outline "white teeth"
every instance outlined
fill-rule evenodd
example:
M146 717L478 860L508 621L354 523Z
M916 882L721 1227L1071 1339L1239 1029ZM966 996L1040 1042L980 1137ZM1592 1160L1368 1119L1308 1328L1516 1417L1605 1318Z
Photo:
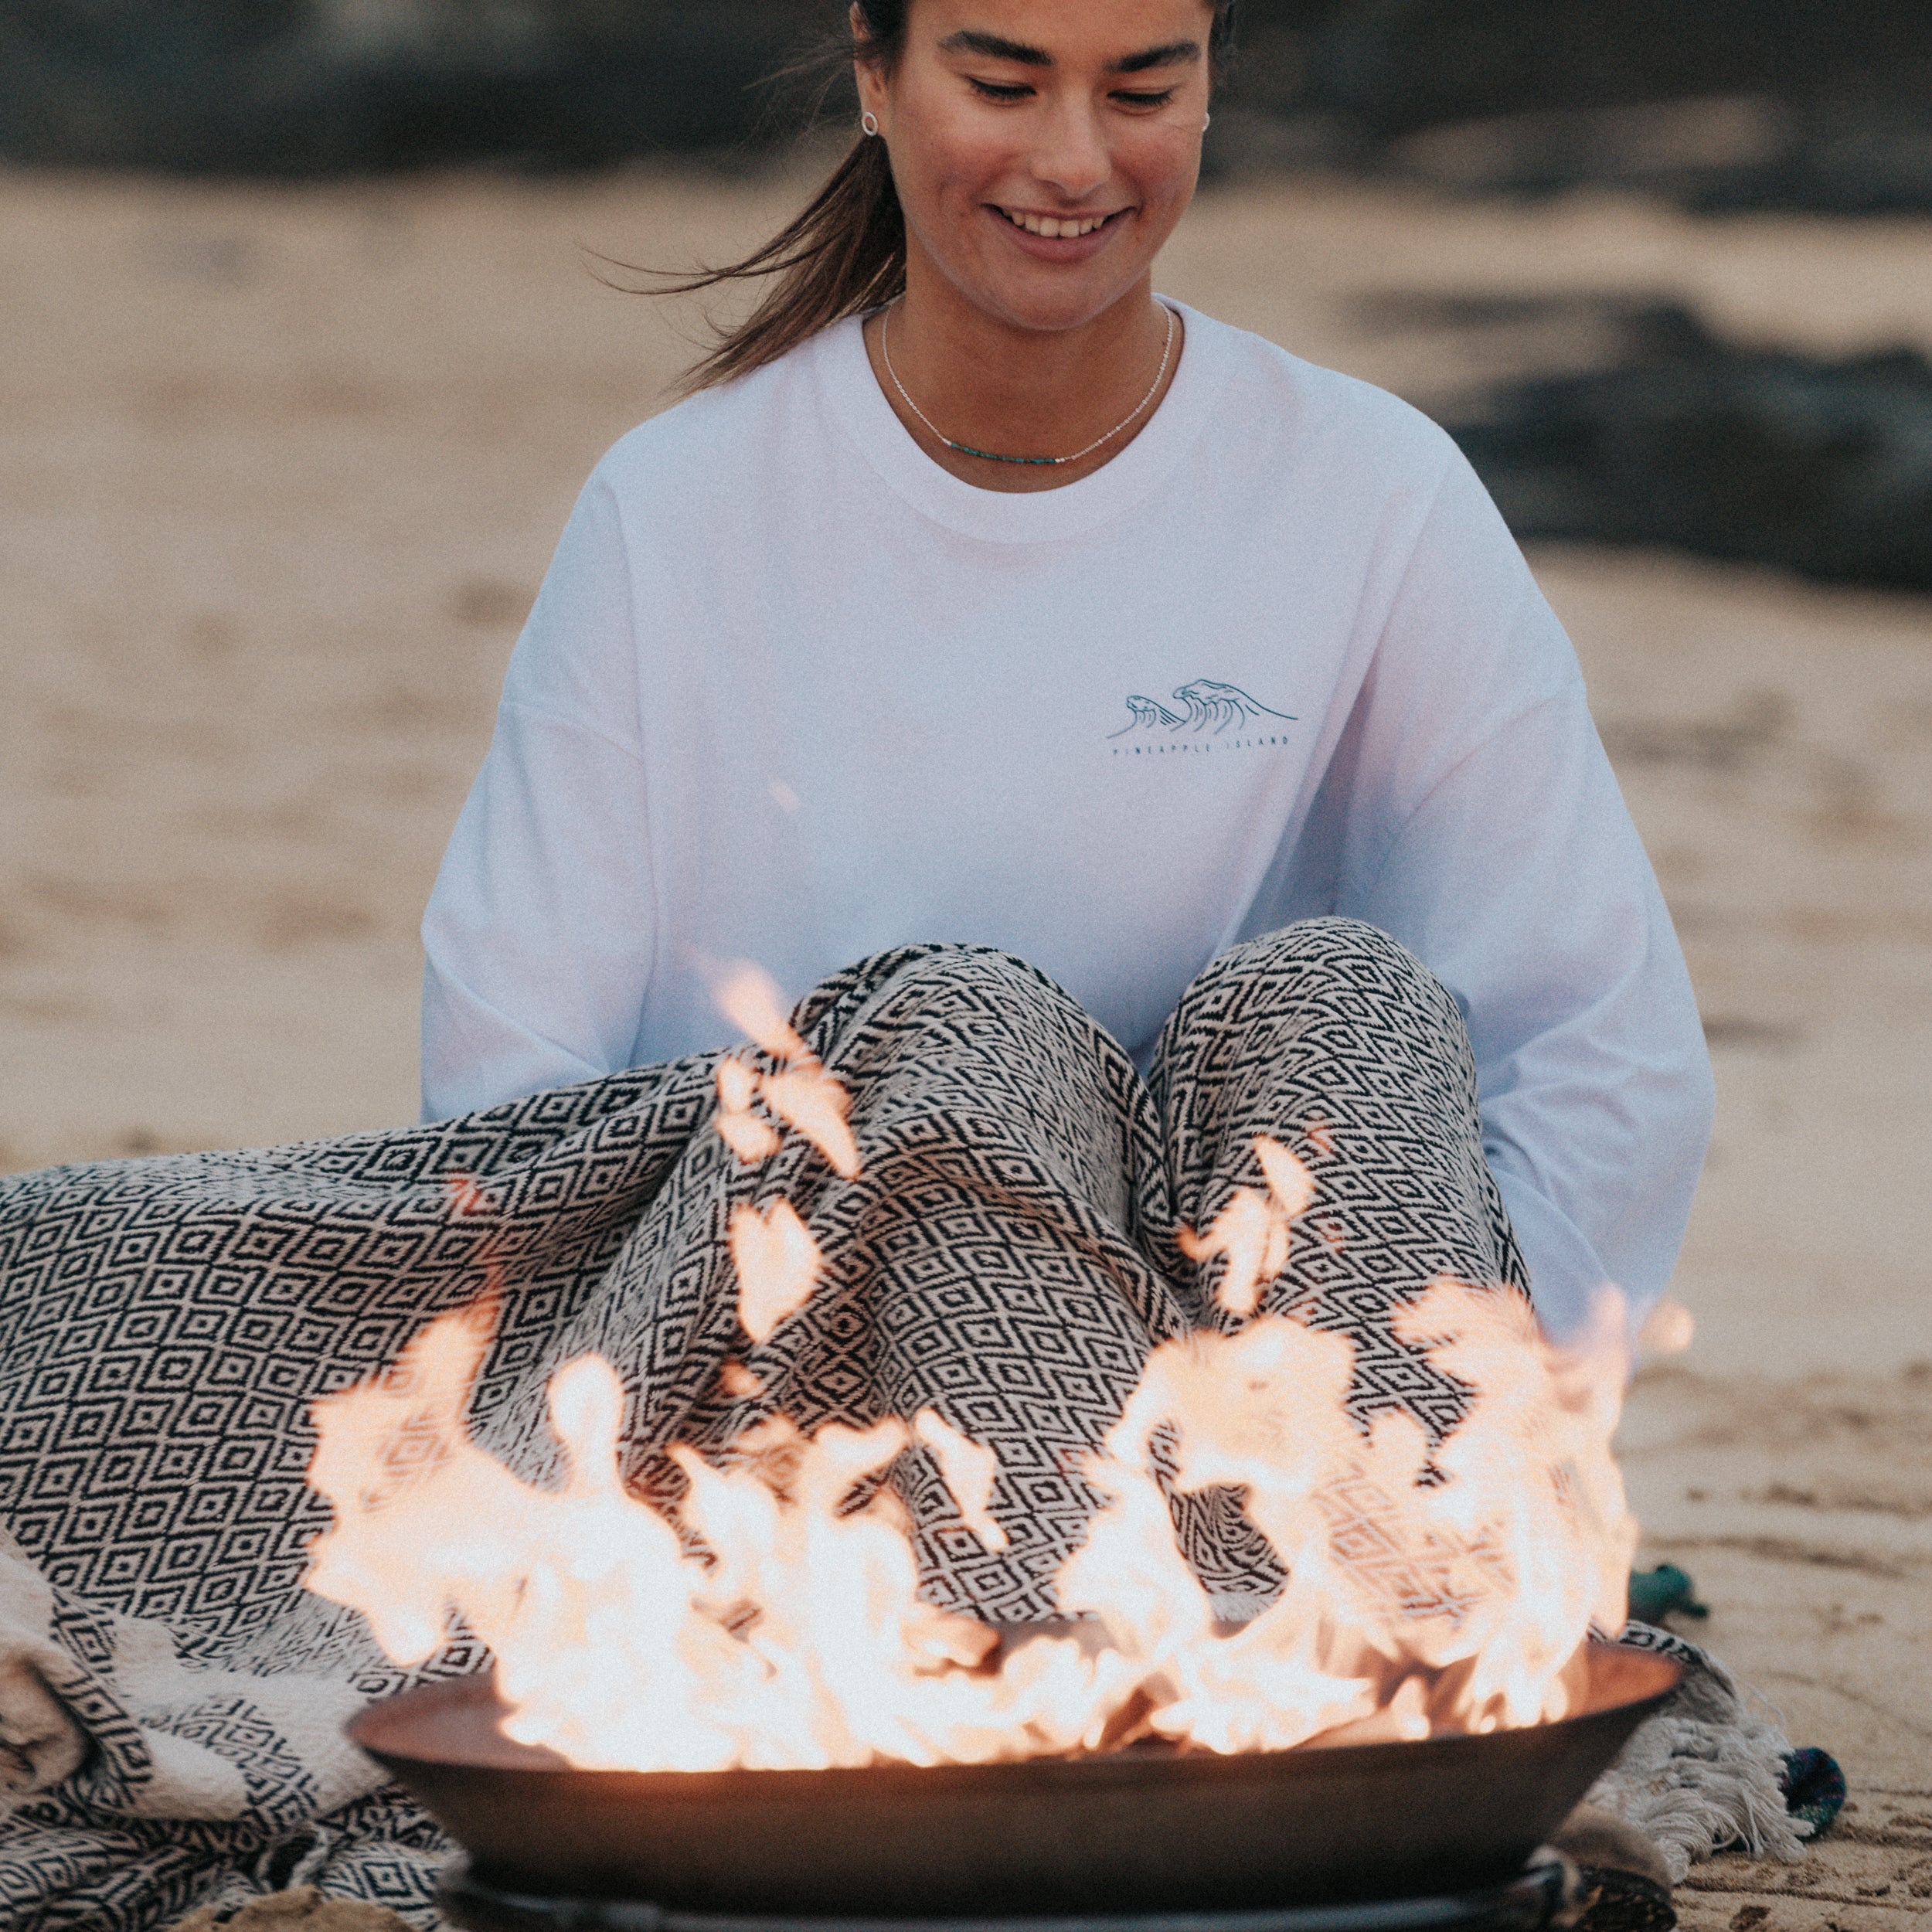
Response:
M1108 217L1100 216L1083 219L1046 217L1006 210L1007 217L1013 224L1029 233L1049 238L1083 236L1094 232L1103 226Z

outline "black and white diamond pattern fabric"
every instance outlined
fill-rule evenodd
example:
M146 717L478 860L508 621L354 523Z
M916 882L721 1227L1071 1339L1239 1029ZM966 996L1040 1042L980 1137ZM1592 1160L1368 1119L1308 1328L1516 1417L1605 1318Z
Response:
M1413 957L1365 925L1321 920L1237 947L1201 974L1168 1026L1150 1083L1062 990L1006 954L957 945L907 947L862 961L808 997L795 1024L849 1090L863 1171L842 1181L801 1135L747 1167L713 1133L715 1056L651 1066L432 1126L259 1151L75 1166L0 1182L0 1924L141 1932L294 1882L389 1905L426 1927L443 1840L338 1735L349 1709L403 1682L351 1617L300 1590L304 1546L326 1515L304 1486L312 1400L376 1373L432 1315L471 1300L500 1270L505 1314L471 1411L479 1440L528 1476L549 1466L543 1386L563 1360L595 1350L624 1376L633 1483L668 1495L672 1444L720 1454L752 1423L781 1410L808 1427L934 1409L998 1457L995 1508L1012 1546L995 1555L964 1529L926 1451L910 1450L896 1469L934 1599L1002 1620L1051 1614L1051 1580L1097 1503L1073 1468L1114 1418L1155 1342L1225 1317L1176 1231L1209 1224L1236 1187L1260 1184L1253 1138L1268 1134L1308 1165L1318 1194L1264 1303L1347 1332L1358 1348L1355 1413L1402 1406L1437 1437L1457 1419L1461 1392L1393 1335L1391 1311L1439 1273L1522 1284L1522 1268L1481 1151L1470 1051L1453 1001ZM734 1206L793 1202L826 1257L813 1301L756 1349L741 1334L725 1226ZM1273 1587L1270 1557L1230 1497L1184 1498L1182 1532L1203 1580L1235 1607ZM720 1370L747 1360L765 1392L732 1395ZM482 1212L452 1212L455 1175L474 1177ZM455 1643L435 1670L476 1668L474 1648Z

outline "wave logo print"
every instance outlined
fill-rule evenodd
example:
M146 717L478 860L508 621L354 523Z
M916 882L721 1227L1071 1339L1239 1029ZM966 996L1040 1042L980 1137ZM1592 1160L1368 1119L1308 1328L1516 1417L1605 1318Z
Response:
M1140 732L1167 736L1221 737L1233 729L1266 718L1296 723L1296 714L1283 713L1265 706L1238 686L1210 679L1198 679L1179 687L1171 694L1173 702L1182 708L1178 713L1151 697L1136 693L1126 699L1130 722L1108 736L1111 740Z

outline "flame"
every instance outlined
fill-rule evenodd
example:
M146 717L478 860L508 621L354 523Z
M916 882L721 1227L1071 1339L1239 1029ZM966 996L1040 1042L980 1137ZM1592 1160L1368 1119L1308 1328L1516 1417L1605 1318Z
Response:
M849 1510L851 1493L905 1450L910 1432L895 1420L863 1431L831 1424L808 1441L790 1430L787 1489L775 1491L754 1468L719 1471L686 1449L674 1452L691 1485L680 1514L704 1549L688 1553L671 1522L626 1492L618 1461L624 1394L616 1372L597 1356L577 1358L552 1379L549 1413L568 1464L561 1489L527 1485L465 1440L461 1411L495 1327L492 1304L434 1321L382 1380L321 1400L315 1410L321 1437L311 1479L335 1509L333 1527L312 1546L308 1588L363 1610L383 1645L400 1663L427 1659L458 1617L495 1651L500 1691L517 1708L505 1731L592 1768L818 1767L892 1758L917 1764L984 1760L1072 1748L1121 1669L1067 1639L1024 1645L991 1672L980 1669L994 1633L922 1603L903 1513L888 1492Z
M464 1172L454 1172L446 1177L445 1187L450 1198L452 1213L460 1218L488 1213L492 1206L475 1178Z
M818 1246L789 1202L780 1199L764 1212L743 1205L734 1209L729 1223L728 1243L740 1282L739 1311L741 1326L755 1343L764 1343L784 1321L804 1305L811 1297L822 1261Z
M430 1658L458 1619L494 1651L511 1734L588 1767L686 1770L988 1760L1118 1743L1124 1713L1142 1730L1218 1752L1285 1748L1313 1738L1402 1738L1536 1723L1570 1711L1589 1628L1619 1628L1634 1532L1608 1448L1621 1382L1543 1343L1520 1295L1443 1281L1411 1306L1401 1326L1438 1367L1481 1386L1465 1419L1433 1454L1410 1417L1385 1414L1365 1437L1347 1418L1352 1345L1281 1315L1164 1344L1085 1472L1109 1498L1057 1582L1063 1609L1097 1621L1106 1647L1043 1637L986 1664L991 1631L923 1603L903 1509L887 1489L855 1509L852 1498L917 1440L934 1452L967 1523L995 1549L1008 1539L990 1513L994 1458L930 1411L861 1430L832 1424L808 1439L781 1417L748 1431L723 1470L685 1447L672 1452L689 1484L677 1525L627 1493L618 1468L622 1385L600 1358L579 1358L553 1379L550 1417L570 1469L559 1491L527 1485L466 1440L461 1413L494 1327L493 1302L433 1321L383 1380L320 1400L312 1485L335 1506L334 1525L312 1547L308 1587L364 1611L386 1651L406 1665ZM1289 1574L1286 1588L1260 1617L1228 1635L1178 1546L1154 1451L1166 1442L1175 1488L1236 1484Z
M729 1056L719 1060L715 1073L719 1103L716 1121L716 1129L743 1164L757 1165L778 1151L782 1140L776 1128L752 1111L760 1081L757 1072L739 1060Z
M1668 1298L1655 1304L1638 1332L1637 1342L1640 1353L1667 1355L1682 1353L1689 1347L1696 1334L1696 1319L1689 1308Z
M988 1549L1002 1553L1009 1546L1009 1536L991 1515L990 1503L998 1468L994 1452L952 1428L930 1407L919 1410L913 1420L917 1440L931 1452L940 1469L941 1478L965 1522Z
M1355 1349L1346 1336L1257 1308L1317 1189L1307 1167L1278 1141L1253 1142L1264 1188L1238 1188L1205 1236L1182 1236L1196 1260L1223 1260L1216 1299L1243 1326L1164 1342L1082 1471L1105 1501L1056 1580L1060 1605L1084 1636L1042 1635L1003 1648L988 1626L923 1601L906 1512L882 1478L916 1445L931 1455L966 1526L995 1553L1012 1540L994 1512L997 1458L933 1410L807 1435L781 1414L756 1421L713 1463L682 1445L669 1452L687 1487L673 1513L632 1495L623 1475L624 1389L609 1363L580 1356L552 1377L548 1405L566 1471L556 1488L528 1484L469 1440L464 1416L495 1332L499 1294L432 1321L377 1380L318 1400L311 1484L333 1507L332 1527L311 1546L308 1588L361 1611L396 1662L423 1663L462 1625L494 1652L509 1734L589 1768L682 1770L982 1761L1115 1747L1144 1735L1223 1753L1512 1728L1566 1716L1582 1688L1590 1630L1619 1630L1636 1532L1611 1448L1629 1362L1623 1301L1607 1291L1580 1349L1551 1346L1519 1291L1440 1278L1395 1312L1395 1337L1470 1392L1460 1421L1437 1443L1403 1410L1352 1418ZM734 1016L782 1071L719 1063L720 1111L756 1123L757 1100L800 1133L844 1126L844 1094L785 1022L768 984L740 978L726 990ZM1214 1488L1238 1491L1287 1579L1262 1614L1230 1631L1178 1545L1172 1497ZM811 1298L823 1262L794 1206L736 1207L727 1229L743 1328L756 1349ZM765 1393L753 1368L728 1360L719 1382L734 1400ZM455 1213L486 1211L480 1189L452 1183Z
M1251 1144L1267 1183L1266 1192L1238 1186L1205 1236L1184 1226L1178 1231L1178 1243L1188 1257L1204 1264L1218 1253L1227 1258L1215 1293L1217 1301L1228 1313L1243 1318L1255 1313L1264 1286L1278 1276L1287 1264L1293 1222L1313 1202L1315 1183L1304 1165L1290 1150L1265 1135L1257 1135Z
M760 1094L770 1109L815 1145L837 1174L845 1179L855 1179L860 1171L860 1158L845 1117L849 1099L842 1085L815 1060L760 1077Z
M777 1151L782 1141L775 1128L752 1111L755 1100L811 1141L842 1179L856 1178L861 1160L847 1121L849 1097L838 1079L828 1073L789 1023L774 984L757 968L742 965L716 988L719 1008L758 1046L780 1063L780 1071L764 1074L730 1055L719 1060L715 1077L719 1097L717 1130L742 1162L755 1165Z
M791 1028L776 985L756 966L741 964L733 968L718 985L714 996L720 1011L756 1044L781 1063L801 1062L813 1058L802 1038Z

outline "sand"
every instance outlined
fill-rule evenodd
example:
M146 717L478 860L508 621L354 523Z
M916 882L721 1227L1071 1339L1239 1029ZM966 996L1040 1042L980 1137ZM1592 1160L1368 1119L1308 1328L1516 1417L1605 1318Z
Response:
M790 196L789 183L639 173L548 184L487 177L294 190L0 175L0 1166L286 1140L406 1121L415 1111L416 922L451 823L486 744L503 664L573 495L602 448L655 406L696 324L600 287L578 248L675 264L756 238ZM1713 1611L1698 1634L1847 1766L1859 1808L1790 1878L1731 1857L1702 1869L1683 1901L1691 1927L1895 1927L1932 1914L1932 1201L1926 1162L1932 1036L1932 605L1651 553L1561 549L1532 560L1581 652L1605 735L1682 933L1716 1051L1720 1120L1677 1288L1701 1324L1689 1355L1639 1379L1626 1428L1628 1467L1651 1559L1690 1567ZM1298 351L1426 399L1489 374L1525 347L1389 321L1387 294L1648 291L1682 297L1732 332L1835 354L1901 341L1932 349L1932 223L1754 217L1714 222L1602 196L1534 209L1458 206L1407 191L1336 185L1228 189L1203 199L1168 252L1165 287Z

